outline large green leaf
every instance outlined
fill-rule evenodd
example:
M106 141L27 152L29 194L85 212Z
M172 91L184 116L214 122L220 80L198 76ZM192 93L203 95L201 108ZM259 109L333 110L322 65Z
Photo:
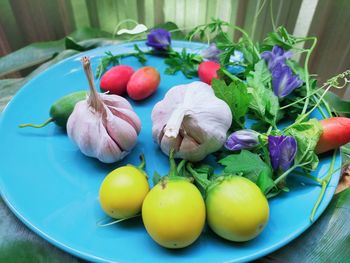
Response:
M25 78L9 79L0 80L0 112L1 112L8 102L20 88L21 87L29 80L33 77L38 74L52 65L53 65L61 60L76 54L80 52L73 50L64 50L51 60L41 65L32 72L27 76Z
M50 59L55 55L64 49L64 44L63 40L57 40L59 41L54 41L38 43L34 43L20 49L5 56L0 59L0 76L6 75L6 74L24 69L29 67L35 65L42 63Z
M283 248L265 258L258 261L261 262L341 262L349 262L350 256L350 226L349 222L350 214L350 189L348 189L334 196L329 206L321 217L304 233L300 237L293 241Z
M334 111L340 115L343 116L350 117L350 102L349 100L345 100L341 98L335 94L331 92L328 92L325 96L326 101L329 103L332 109L332 111Z
M72 38L76 41L80 41L89 39L94 38L112 38L112 34L108 32L95 28L83 27L85 28L81 28L68 35L68 36Z
M52 58L60 52L66 49L74 49L80 51L87 50L91 48L94 48L104 43L104 45L113 41L112 34L102 31L98 29L88 28L83 28L74 32L67 37L69 37L68 42L72 41L75 43L78 41L88 40L83 50L80 50L78 44L77 46L71 45L67 47L67 40L65 39L54 41L35 43L29 45L7 55L1 58L0 59L0 76L1 76L30 67L36 65L40 64ZM93 41L91 40L98 37L98 40ZM102 39L100 38L110 38L108 39Z

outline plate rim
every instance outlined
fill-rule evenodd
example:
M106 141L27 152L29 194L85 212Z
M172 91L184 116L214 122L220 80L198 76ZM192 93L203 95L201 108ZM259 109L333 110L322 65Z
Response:
M320 205L313 221L309 221L309 223L298 229L290 235L284 237L280 242L276 243L269 247L254 253L238 259L232 259L224 262L232 262L251 261L262 257L279 249L294 240L302 234L315 222L316 222L326 209L331 201L339 181L341 174L340 170L334 173L326 189L326 195L328 192L331 197L327 199L323 199ZM43 231L37 226L24 217L11 202L7 197L3 189L3 183L0 176L0 195L6 205L15 216L32 231L52 245L74 256L84 259L84 260L107 263L114 263L119 261L113 261L96 256L90 253L83 252L61 242L52 237ZM24 89L38 78L46 74L55 68L68 61L71 61L95 51L102 51L109 48L115 48L115 46L129 47L137 43L145 44L145 40L140 41L124 42L101 47L96 48L73 55L60 61L41 72L35 76L22 86L15 94L0 113L0 130L1 128L4 117L15 102ZM198 48L208 46L207 44L199 42L192 42L181 40L173 40L173 43L178 43L187 46L196 45ZM336 161L342 160L339 150L337 150ZM114 51L115 54L120 54L124 52Z

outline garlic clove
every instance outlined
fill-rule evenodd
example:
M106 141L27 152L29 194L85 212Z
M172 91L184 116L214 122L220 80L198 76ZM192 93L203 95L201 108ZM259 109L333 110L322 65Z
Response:
M118 146L110 137L107 133L102 120L102 116L96 113L85 101L82 101L77 103L74 110L75 114L74 118L68 118L67 128L68 136L74 140L82 152L84 154L90 157L97 157L100 161L108 163L114 162L119 155L123 154L121 150Z
M109 135L115 142L119 147L119 148L125 150L123 151L128 151L130 150L135 146L137 138L137 133L133 126L131 124L124 120L113 115L109 109L107 107L106 112L107 114L105 124L107 131Z
M141 129L141 122L139 118L136 113L132 110L121 108L117 108L110 106L108 108L113 114L114 115L122 119L130 124L136 130L137 134L139 134Z
M114 107L118 108L122 108L126 109L133 110L131 104L124 98L120 96L116 95L109 95L101 93L99 95L105 104L105 105Z

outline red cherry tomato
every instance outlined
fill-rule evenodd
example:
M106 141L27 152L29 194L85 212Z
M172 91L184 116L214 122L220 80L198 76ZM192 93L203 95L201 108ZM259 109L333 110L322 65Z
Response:
M198 74L201 81L211 85L212 79L214 78L218 79L217 70L219 70L220 66L220 64L212 61L205 61L200 64L198 70Z

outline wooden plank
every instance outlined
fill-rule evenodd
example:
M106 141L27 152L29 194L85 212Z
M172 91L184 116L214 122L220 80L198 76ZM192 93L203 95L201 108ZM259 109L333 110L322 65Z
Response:
M148 27L153 27L155 25L154 20L154 15L155 17L154 10L154 0L145 0L145 25Z
M186 24L185 23L186 20L185 15L186 11L185 9L186 5L185 4L185 0L177 0L176 3L176 9L174 10L175 14L175 22L178 26L180 28L185 28Z
M76 28L89 27L90 27L90 21L89 17L87 4L85 0L71 0L72 14L73 14L74 22Z
M97 3L97 11L100 27L102 30L113 33L118 22L119 18L118 17L119 14L118 9L117 2L113 0L99 0Z
M76 27L74 18L73 14L73 10L71 5L71 1L69 0L58 0L58 9L60 17L60 21L57 23L61 23L63 27L64 35L66 35L72 32Z
M90 24L92 27L99 28L100 26L100 24L98 14L98 9L97 5L96 0L86 0L86 2Z
M244 26L245 18L248 7L248 1L243 0L239 0L237 9L236 22L236 26L243 28ZM238 40L242 35L242 33L236 30L234 33L234 41L238 41Z
M311 57L310 64L310 68L311 72L316 72L318 75L319 83L323 83L329 78L350 68L349 51L349 39L350 9L350 2L346 0L339 0L335 1L325 0L320 0L319 6L317 7L315 17L319 17L313 21L310 30L309 35L315 35L318 39L318 43ZM336 93L341 96L345 94L346 90L335 90Z
M201 16L200 3L200 1L198 0L193 0L191 1L186 1L185 4L185 16L186 20L185 23L184 28L192 28L196 26L200 23L198 18Z
M237 14L238 10L238 0L231 0L231 10L230 18L228 22L232 25L236 25ZM229 28L228 33L231 38L232 39L233 39L234 33L235 30L233 28Z
M177 0L166 0L164 4L164 20L167 21L175 22L176 23L175 17L176 1Z
M144 0L137 0L137 6L138 22L144 24L145 22L145 13L144 13L145 11Z
M164 23L164 1L162 0L155 0L154 5L154 7L155 21L154 20L155 25Z
M3 41L8 43L8 47L7 47L2 50L6 53L2 53L5 54L18 49L24 45L25 43L22 33L18 25L13 13L13 9L12 8L9 0L2 0L4 1L0 1L0 24L2 27L3 33L1 37L2 40L1 42Z
M206 17L206 21L207 23L211 21L211 18L215 18L217 15L217 7L218 1L216 0L207 0Z
M11 48L9 42L8 42L6 34L4 29L1 23L0 25L0 40L1 38L0 45L0 57L1 57L11 52Z

